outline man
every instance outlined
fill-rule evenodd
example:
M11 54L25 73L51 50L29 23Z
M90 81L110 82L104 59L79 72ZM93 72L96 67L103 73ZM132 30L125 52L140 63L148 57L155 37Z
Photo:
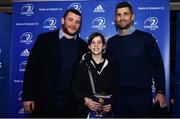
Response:
M151 86L152 84L152 77L155 81L157 90L156 101L159 102L161 107L163 107L166 105L165 98L164 93L165 95L165 75L163 63L161 55L156 41L153 36L148 33L141 31L136 29L133 24L135 17L133 13L132 6L127 2L122 2L117 4L115 12L115 20L116 26L118 30L118 34L117 34L109 39L107 45L107 51L114 59L117 64L118 76L117 83L117 102L114 114L116 118L117 117L147 117L151 114L152 100Z
M82 55L86 52L88 48L86 43L77 35L80 29L82 16L80 12L74 9L68 9L61 20L62 28L55 31L42 34L39 35L35 44L30 54L26 68L24 76L23 91L23 104L25 112L33 113L32 114L33 117L69 117L71 114L70 109L74 106L70 103L72 99L70 93L71 81L73 78L75 68Z

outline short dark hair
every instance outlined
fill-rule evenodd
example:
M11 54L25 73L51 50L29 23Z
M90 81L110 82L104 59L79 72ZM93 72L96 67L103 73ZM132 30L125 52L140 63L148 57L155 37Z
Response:
M128 2L124 1L119 3L116 5L115 15L117 11L117 9L121 8L128 7L132 14L133 14L133 12L132 5Z
M100 36L103 44L104 46L106 43L104 36L100 33L99 32L95 32L91 34L88 39L88 45L90 45L92 41L95 37Z
M75 9L71 8L72 9L68 9L67 12L66 10L63 16L63 18L66 18L69 12L71 12L81 17L82 17L81 13L79 13L81 12Z

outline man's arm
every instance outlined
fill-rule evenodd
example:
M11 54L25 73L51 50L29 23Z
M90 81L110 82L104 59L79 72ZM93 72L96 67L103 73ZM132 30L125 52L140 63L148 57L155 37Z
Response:
M152 68L153 77L155 81L156 91L156 96L155 101L159 101L161 107L165 107L166 106L165 93L165 74L163 60L157 43L154 37L152 36L149 37L151 38L147 41L149 41L148 46L148 55L150 59L150 61Z
M28 58L28 60L26 65L26 69L24 74L23 85L23 91L22 96L23 104L25 111L31 112L34 107L34 95L36 84L36 78L38 73L39 67L40 53L40 39L41 39L39 35L38 38L33 47Z

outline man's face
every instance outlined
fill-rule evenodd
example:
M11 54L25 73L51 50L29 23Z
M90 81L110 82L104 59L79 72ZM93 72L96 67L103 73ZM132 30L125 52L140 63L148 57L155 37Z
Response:
M62 26L64 33L66 33L68 35L73 36L77 34L77 31L78 33L80 28L81 22L81 16L74 14L73 12L69 12L65 18L62 18L61 23L62 21Z
M122 8L118 8L116 12L115 19L116 24L120 30L126 30L130 28L133 23L134 19L134 16L131 12L128 7L124 7Z

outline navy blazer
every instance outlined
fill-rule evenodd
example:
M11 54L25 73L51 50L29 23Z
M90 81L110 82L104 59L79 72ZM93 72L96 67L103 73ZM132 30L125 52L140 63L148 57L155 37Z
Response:
M55 111L55 107L56 97L55 99L56 88L58 83L56 82L59 80L60 60L61 60L60 55L60 45L59 32L59 28L58 30L51 32L45 33L38 35L37 41L35 43L30 53L26 67L26 70L24 76L23 89L23 93L22 97L23 101L35 101L35 112L41 114L53 114ZM79 49L79 60L83 54L87 51L87 44L79 37L75 40L77 40Z

